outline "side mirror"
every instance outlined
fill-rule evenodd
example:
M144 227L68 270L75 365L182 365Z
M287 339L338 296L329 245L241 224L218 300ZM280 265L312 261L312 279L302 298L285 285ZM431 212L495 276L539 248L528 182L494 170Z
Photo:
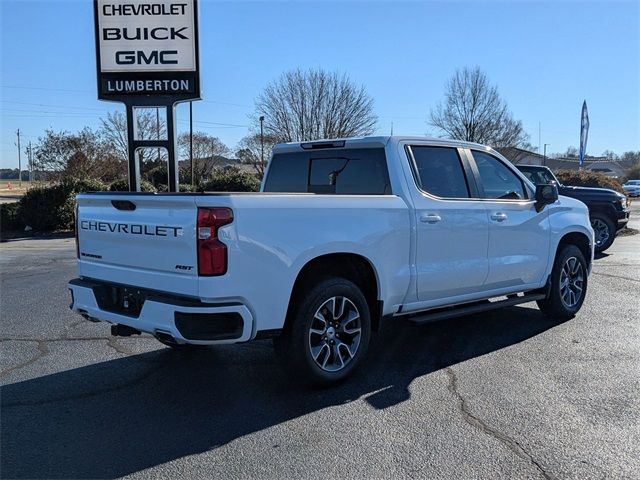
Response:
M536 211L539 212L543 209L545 205L553 203L558 200L558 191L557 186L554 182L549 184L540 184L536 185L535 198L536 202L535 203Z

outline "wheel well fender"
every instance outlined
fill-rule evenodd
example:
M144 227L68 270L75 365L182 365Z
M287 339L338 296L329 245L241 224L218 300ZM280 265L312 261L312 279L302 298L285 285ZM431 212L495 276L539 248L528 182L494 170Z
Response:
M579 248L583 255L587 263L587 267L590 268L591 260L591 245L588 236L583 233L579 232L571 232L564 235L560 240L556 249L556 253L554 257L557 256L559 249L564 245L574 245Z
M298 300L311 285L319 279L329 277L338 277L348 279L359 287L366 299L371 313L372 329L376 332L380 327L383 305L379 297L379 280L375 269L370 261L362 255L351 253L333 253L319 256L308 261L299 271L293 286L288 305L284 328L290 324L294 307Z
M593 204L589 206L589 215L591 216L595 214L605 215L611 219L615 224L616 217L615 208L610 204Z

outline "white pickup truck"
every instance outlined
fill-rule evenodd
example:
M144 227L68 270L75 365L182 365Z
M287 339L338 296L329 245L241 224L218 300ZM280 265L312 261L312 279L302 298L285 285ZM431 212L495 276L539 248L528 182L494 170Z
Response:
M498 153L484 145L397 135L276 145L259 193L150 194L146 193L90 193L77 196L77 236L78 278L70 281L72 309L90 320L110 322L114 336L148 332L167 345L183 349L198 345L244 342L272 336L278 355L290 370L311 383L332 383L344 379L363 361L371 335L382 322L406 315L418 323L537 300L541 312L555 318L569 318L577 312L584 301L593 258L593 234L586 205L568 197L558 197L555 185L534 185Z

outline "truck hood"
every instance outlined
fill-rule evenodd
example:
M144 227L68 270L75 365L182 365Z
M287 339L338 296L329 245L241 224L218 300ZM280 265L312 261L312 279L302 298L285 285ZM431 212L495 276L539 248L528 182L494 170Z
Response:
M581 199L588 199L611 200L611 201L619 199L621 200L625 198L623 194L611 189L589 187L567 186L562 185L558 187L559 194L565 196Z

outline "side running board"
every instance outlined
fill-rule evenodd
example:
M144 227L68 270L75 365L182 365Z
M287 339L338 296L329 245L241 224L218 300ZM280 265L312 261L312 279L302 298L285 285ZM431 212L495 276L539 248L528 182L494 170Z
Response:
M548 296L544 293L529 293L522 296L510 295L504 300L491 301L487 300L470 304L464 304L459 306L439 308L410 316L408 319L414 323L421 324L444 319L478 313L543 299Z

